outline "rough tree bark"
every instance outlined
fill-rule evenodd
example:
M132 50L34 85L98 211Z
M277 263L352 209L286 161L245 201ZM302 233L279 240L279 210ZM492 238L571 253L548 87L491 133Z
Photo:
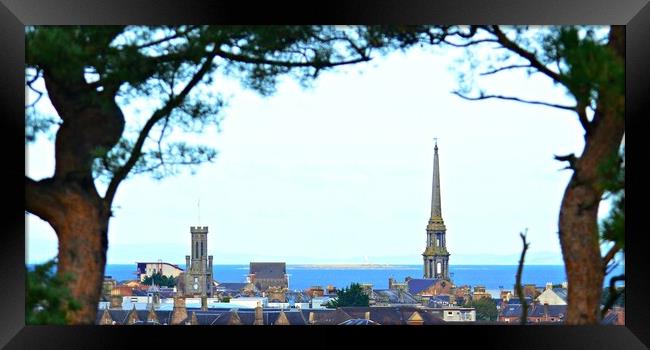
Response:
M587 131L586 142L582 155L573 162L574 172L564 194L559 217L559 236L568 279L568 306L566 323L574 325L599 323L600 303L604 274L600 249L597 217L599 204L604 191L600 171L601 164L618 152L624 133L624 96L607 96L607 89L601 89L596 111ZM624 63L625 56L625 28L620 26L612 26L608 44Z
M77 74L70 74L69 69L63 73L43 68L43 76L50 100L63 121L56 134L55 149L56 166L54 176L37 182L26 176L26 210L48 222L56 232L59 241L57 274L62 277L67 275L73 278L67 285L74 299L80 303L82 309L69 312L67 319L68 324L94 324L101 291L108 244L108 225L111 215L111 206L119 185L127 176L141 155L141 148L152 127L180 104L209 71L216 53L212 50L181 92L167 101L165 105L153 114L142 129L129 159L113 176L104 197L100 196L95 187L92 171L93 160L102 152L108 151L117 144L124 130L125 118L115 99L119 85L104 85L102 91L97 91L95 85L86 83L83 73L83 67L78 67Z
M110 202L105 200L97 193L92 176L93 155L101 149L109 149L117 143L124 128L124 117L110 91L97 92L84 82L82 73L76 75L76 79L70 79L69 75L62 77L45 69L43 77L52 103L63 121L56 135L56 163L54 176L37 182L26 177L26 210L48 222L56 232L59 240L57 274L71 276L72 280L67 285L74 299L80 303L81 309L68 313L67 322L73 324L92 324L95 320L106 260L108 224L110 213Z

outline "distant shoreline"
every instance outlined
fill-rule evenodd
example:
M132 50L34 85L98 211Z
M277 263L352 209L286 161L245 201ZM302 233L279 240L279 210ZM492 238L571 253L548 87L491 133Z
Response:
M288 267L314 268L327 268L329 269L346 268L354 269L359 268L386 268L409 267L417 266L418 265L400 264L377 264L363 263L361 264L287 264Z

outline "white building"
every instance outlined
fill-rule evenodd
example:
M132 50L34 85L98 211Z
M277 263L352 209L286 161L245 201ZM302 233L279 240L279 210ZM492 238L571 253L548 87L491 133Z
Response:
M541 305L567 305L568 291L566 288L566 284L563 284L563 287L559 288L554 288L552 283L548 282L545 289L538 297L537 300Z
M316 309L324 309L326 308L325 304L326 304L331 300L334 298L324 297L313 297L311 300L311 308Z
M286 309L287 309L291 308L291 304L288 302L269 302L268 305L269 308Z
M260 303L263 308L269 307L268 297L239 297L230 299L229 304L234 307L249 308L254 308Z
M435 308L433 309L441 313L441 317L444 321L449 322L476 322L476 312L475 308L451 307L443 307L441 308Z
M160 261L156 262L137 262L137 269L136 274L141 283L146 277L150 277L154 274L159 273L164 276L171 276L177 278L184 270L178 266L174 264L173 264Z

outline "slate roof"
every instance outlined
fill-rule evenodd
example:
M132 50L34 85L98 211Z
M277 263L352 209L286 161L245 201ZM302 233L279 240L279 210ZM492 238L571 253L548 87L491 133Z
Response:
M390 306L392 307L344 307L343 310L353 318L362 319L360 318L365 318L365 313L370 311L369 319L382 325L406 325L409 318L417 311L422 317L424 324L441 324L445 323L431 310L410 306L402 306L396 307Z
M413 295L407 292L389 289L384 289L382 290L374 290L372 296L377 302L386 302L392 304L418 304L418 302Z
M544 317L545 313L545 307L549 317L563 318L566 315L567 305L536 305L534 309L529 313L528 317Z
M299 311L286 311L285 309L284 313L290 325L304 325L309 324L303 313ZM280 311L270 311L264 313L264 325L271 325L275 324L280 314Z
M128 318L128 315L131 309L119 309L109 309L108 311L111 318L117 324L125 324ZM155 312L160 324L169 324L171 317L172 311L163 311L157 310ZM148 316L149 310L136 310L137 316L140 321L146 321ZM104 310L98 310L95 324L99 324Z
M251 262L249 272L251 274L255 274L255 278L262 279L284 279L286 272L286 263L282 262Z
M519 298L515 297L516 298L511 298L506 302L511 305L516 304L521 304L521 302ZM533 299L530 297L525 297L524 299L530 306L533 302Z
M552 291L565 302L567 302L568 298L568 290L564 288L552 288Z
M616 313L607 313L603 319L602 318L601 324L606 325L615 325L617 321L618 317L617 317Z
M319 325L337 325L352 318L351 316L341 309L329 310L315 309L307 310L303 309L301 311L305 320L308 322L310 312L314 312L314 324Z
M437 280L435 279L411 279L407 282L408 286L408 290L410 294L416 294L433 286Z
M436 301L446 302L449 303L450 301L450 295L438 295L431 297L431 299L429 300Z
M545 317L545 309L548 314L548 317L564 318L566 314L567 305L530 305L528 308L528 317ZM520 304L510 304L503 308L500 312L500 316L507 317L521 317L522 305Z
M398 307L354 307L339 309L321 309L284 310L285 315L291 325L309 325L309 313L314 312L314 325L337 325L353 319L358 319L345 324L357 324L361 318L365 321L365 312L370 311L370 324L405 324L415 310L420 314L425 324L438 324L445 323L431 310L408 306ZM211 310L205 311L195 308L187 308L188 318L194 313L199 325L228 325L234 316L233 309ZM255 310L246 310L236 309L237 316L243 325L253 325L255 320ZM128 319L128 315L131 310L108 310L109 315L118 324L124 324ZM271 310L267 309L263 313L263 320L265 325L271 325L275 324L280 314L280 310L275 309ZM158 325L170 324L172 311L166 311L156 310L155 313L158 318ZM146 322L149 310L136 310L139 321L137 324L155 324L155 322ZM97 311L96 324L100 322L104 309Z
M618 309L614 308L616 309L610 309L603 318L601 322L601 324L606 325L624 325L624 309ZM621 317L622 315L620 322L619 319L619 313Z
M520 304L510 304L503 308L502 309L499 315L499 316L508 317L521 317L522 311L522 305ZM529 310L528 314L531 314L530 313L532 306L529 306Z
M351 319L338 324L341 325L379 325L379 324L371 320L363 319Z
M307 293L303 292L292 292L290 291L285 294L288 301L298 302L296 301L300 296L300 302L307 302L311 299Z
M147 296L147 291L138 289L133 289L132 294L132 296Z

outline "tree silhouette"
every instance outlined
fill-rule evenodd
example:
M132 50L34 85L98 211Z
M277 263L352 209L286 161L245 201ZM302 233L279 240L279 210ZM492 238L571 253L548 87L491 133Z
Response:
M73 296L82 306L67 319L74 324L90 324L94 322L100 294L108 244L108 230L113 201L122 182L133 174L148 173L158 179L178 173L180 166L193 166L215 160L216 151L204 145L174 141L170 134L200 132L210 125L218 125L224 98L212 92L209 87L220 74L238 78L244 86L265 95L272 95L278 76L289 74L306 86L323 71L342 65L368 61L374 45L367 39L365 27L301 26L252 26L191 26L143 26L26 26L26 89L35 96L26 107L26 142L33 141L40 133L51 134L55 130L55 171L51 177L37 180L25 176L26 210L51 224L58 237L58 274L69 274L76 277L66 282ZM144 100L156 107L152 114L124 112L130 104ZM39 113L35 105L47 95L58 115L50 118ZM100 193L97 186L98 181L106 183L106 192ZM37 87L42 80L46 91Z

